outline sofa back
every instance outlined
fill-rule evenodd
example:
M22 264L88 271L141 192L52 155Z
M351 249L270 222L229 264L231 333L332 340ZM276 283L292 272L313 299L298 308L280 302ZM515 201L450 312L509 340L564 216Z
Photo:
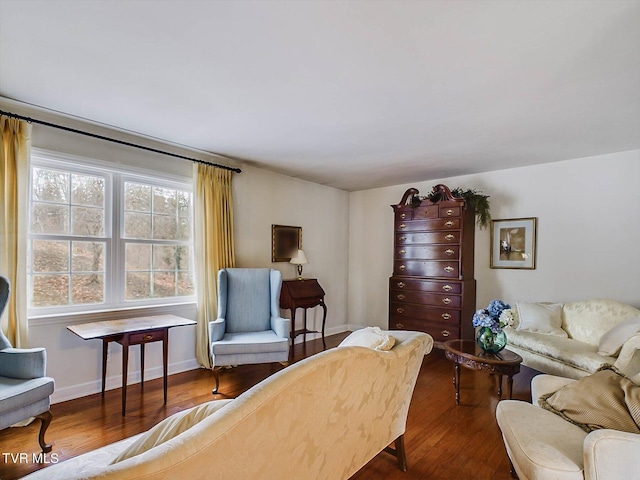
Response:
M82 456L68 460L79 464L65 470L64 480L75 478L128 479L163 479L170 478L243 480L252 479L347 479L397 438L405 432L407 413L423 358L432 348L433 340L429 335L418 332L393 331L396 344L390 351L377 351L356 345L334 348L312 356L278 372L231 401L186 431L145 452L112 465L107 465L112 459L103 459L106 465L88 468ZM65 461L40 471L48 479L60 478Z
M578 302L564 304L562 311L562 328L570 337L582 342L597 346L602 335L619 323L627 319L640 316L640 310L629 305L614 300L602 299L592 299Z

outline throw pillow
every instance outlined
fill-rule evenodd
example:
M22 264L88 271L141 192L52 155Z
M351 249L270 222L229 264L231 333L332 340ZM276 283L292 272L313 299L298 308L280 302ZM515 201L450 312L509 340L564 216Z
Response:
M619 353L624 343L634 335L640 331L640 317L636 317L621 322L612 328L603 335L599 341L598 354L606 356L617 356Z
M584 377L561 388L555 392L543 395L539 401L541 407L559 415L564 419L578 426L587 432L605 428L634 433L640 433L640 387L623 376L610 366L606 366L591 375Z
M395 345L395 338L383 331L378 327L367 327L353 332L342 341L339 346L360 346L376 350L380 350L384 351L389 350Z
M143 453L159 445L184 432L228 404L232 399L226 400L214 400L180 412L170 416L153 427L141 436L118 455L110 464L114 464Z
M563 304L545 303L530 303L518 302L516 306L517 307L519 323L516 330L519 330L563 337L568 337L568 334L561 328L562 322L562 318L561 313Z

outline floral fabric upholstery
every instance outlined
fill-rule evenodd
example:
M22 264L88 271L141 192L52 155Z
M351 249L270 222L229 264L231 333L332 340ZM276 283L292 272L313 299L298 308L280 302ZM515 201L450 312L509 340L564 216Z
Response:
M347 479L404 432L411 397L424 356L433 347L433 339L425 333L393 331L396 344L390 351L376 351L365 347L351 346L331 349L308 358L278 372L249 390L188 430L148 451L113 465L108 465L131 441L106 447L42 469L26 478L32 479L145 479L186 478L193 479L222 478L230 480L308 478L334 480Z

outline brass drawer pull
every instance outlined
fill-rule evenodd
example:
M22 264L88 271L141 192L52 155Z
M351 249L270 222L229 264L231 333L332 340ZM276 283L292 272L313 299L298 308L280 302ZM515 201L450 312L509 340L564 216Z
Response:
M406 218L406 214L404 213L403 212L400 216L400 218L404 219Z
M442 301L444 304L448 305L453 301L449 298L447 297L442 300Z
M442 337L446 337L445 338L450 336L450 331L446 330L445 330L441 331L441 333Z
M452 290L453 287L451 285L447 284L443 286L442 289L448 292Z
M451 249L447 249L446 251L445 249L445 254L449 255L450 256L454 254L455 252L455 251Z
M446 211L446 213L449 217L450 216L453 214L453 210L451 209L450 209Z
M402 249L400 251L399 249L399 254L402 255L404 255L406 252L406 250Z
M443 269L447 272L450 273L454 271L454 268L451 266L447 266Z
M397 285L400 288L404 288L405 284L404 282L398 282Z
M456 237L452 234L449 234L445 236L445 239L449 241L453 240Z
M147 334L143 336L142 340L144 341L148 341L153 339L153 335L149 334Z
M400 229L404 229L406 228L406 224L402 223L404 224L400 224L399 227Z
M445 221L445 226L450 227L454 225L454 222L452 221L447 221L446 223Z
M398 294L397 297L397 299L401 300L405 299L405 296L402 294Z
M407 267L403 264L399 266L399 270L404 271L406 268Z
M402 236L400 238L399 236L399 241L405 241L407 238L408 237Z
M449 313L445 313L441 315L443 319L447 320L451 318L451 315Z
M396 323L396 327L399 329L403 329L404 327L405 326L401 323Z
M396 310L396 311L398 314L402 314L404 311L404 309L400 307L399 306Z

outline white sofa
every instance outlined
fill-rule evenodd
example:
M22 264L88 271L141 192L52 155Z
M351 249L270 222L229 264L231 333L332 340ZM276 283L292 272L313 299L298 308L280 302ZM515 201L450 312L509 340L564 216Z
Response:
M144 433L42 469L26 477L30 479L154 479L175 478L202 479L213 478L236 479L347 479L381 451L387 449L398 454L399 462L403 457L403 438L410 401L424 355L432 350L433 339L423 332L385 331L395 339L395 347L385 352L359 346L342 346L353 342L359 331L350 335L340 346L312 356L278 372L233 400L212 401L170 417ZM114 463L115 458L141 449L146 451ZM388 446L395 442L395 449Z
M573 384L576 380L549 375L539 375L533 378L531 385L532 403L515 400L504 400L498 403L496 417L512 467L520 480L540 480L544 479L565 480L628 480L636 477L640 471L640 434L610 429L597 429L589 433L558 415L540 407L539 398L546 393L555 392L566 385Z
M576 379L589 375L605 364L613 365L629 377L640 373L640 332L640 311L632 306L613 300L593 299L578 302L562 304L540 303L519 303L514 307L515 325L505 329L508 340L507 348L522 356L524 365L544 373ZM620 348L612 347L618 341Z

